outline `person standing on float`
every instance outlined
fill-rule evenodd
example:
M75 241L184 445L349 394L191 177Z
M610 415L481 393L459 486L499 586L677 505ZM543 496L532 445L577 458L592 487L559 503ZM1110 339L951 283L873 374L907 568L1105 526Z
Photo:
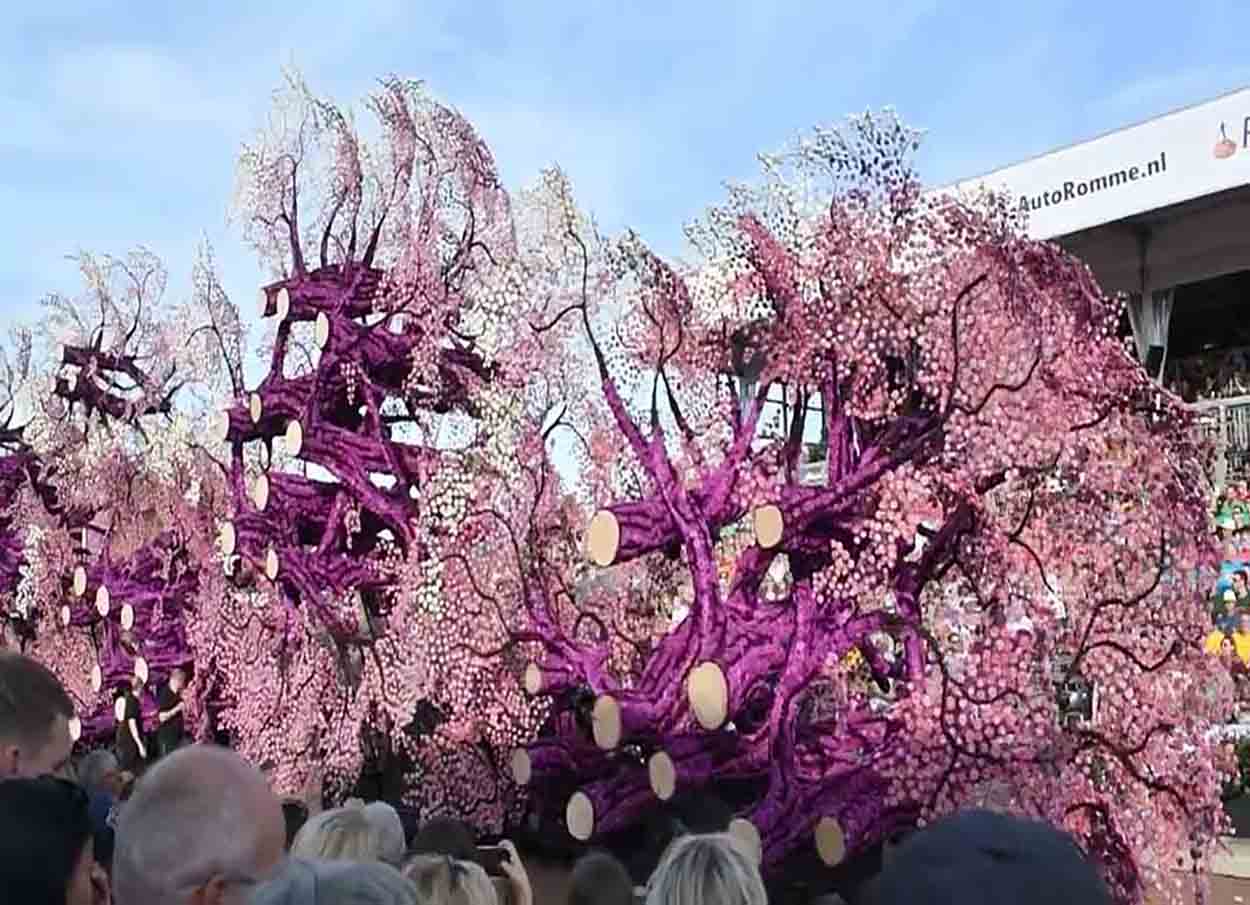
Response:
M184 671L177 667L171 674L169 680L159 691L157 702L158 718L157 741L157 757L164 757L181 746L184 736L184 703L181 696L186 680Z
M117 724L114 747L121 769L138 776L142 762L147 759L147 751L142 732L140 702L144 684L141 678L135 676L115 705Z

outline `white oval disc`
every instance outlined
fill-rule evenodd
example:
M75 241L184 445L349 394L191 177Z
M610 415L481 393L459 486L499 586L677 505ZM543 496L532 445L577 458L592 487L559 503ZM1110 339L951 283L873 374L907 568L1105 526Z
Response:
M101 585L97 591L95 599L95 606L100 616L107 616L109 612L111 603L111 596L106 585Z
M285 447L287 454L293 457L298 457L302 450L304 436L302 426L299 420L293 420L288 423L284 438Z

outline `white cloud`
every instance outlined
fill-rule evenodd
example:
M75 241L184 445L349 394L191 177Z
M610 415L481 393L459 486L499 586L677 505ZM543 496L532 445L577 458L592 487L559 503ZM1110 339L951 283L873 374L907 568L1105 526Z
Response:
M463 105L458 108L477 129L493 153L505 182L512 191L534 185L542 169L557 163L569 175L579 202L610 229L623 225L629 205L630 186L645 161L639 159L638 151L643 127L641 120L601 116L530 105L491 107L480 105Z
M63 51L54 58L49 75L50 100L66 112L72 111L95 122L108 123L118 119L141 123L147 126L208 125L237 129L246 116L246 105L241 105L239 98L209 87L222 84L216 73L197 73L173 57L159 50L135 46L102 45Z

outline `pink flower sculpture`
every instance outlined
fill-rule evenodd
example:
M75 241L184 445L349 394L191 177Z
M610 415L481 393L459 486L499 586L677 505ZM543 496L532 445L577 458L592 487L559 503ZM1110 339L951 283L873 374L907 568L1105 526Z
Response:
M632 659L620 659L610 620L592 632L561 615L578 597L561 591L541 535L520 546L523 622L510 636L531 658L516 679L552 708L547 733L513 755L514 774L582 840L611 836L680 791L735 789L744 833L759 836L767 868L811 847L831 866L905 828L974 802L1036 814L1070 829L1102 866L1117 897L1130 902L1169 885L1179 857L1209 858L1222 823L1218 749L1210 731L1228 707L1198 646L1206 625L1197 573L1212 557L1203 485L1208 458L1179 399L1151 382L1115 335L1121 307L1101 294L1087 269L1054 246L1021 237L1004 201L922 193L908 161L917 136L886 115L807 138L792 154L770 157L762 189L740 189L689 231L705 261L687 272L665 264L632 236L611 244L571 228L567 240L579 274L553 312L582 321L617 438L622 471L641 478L642 492L603 502L584 532L588 559L610 571L657 559L685 564L691 579L683 614ZM717 559L747 531L725 575ZM599 433L588 455L607 461Z

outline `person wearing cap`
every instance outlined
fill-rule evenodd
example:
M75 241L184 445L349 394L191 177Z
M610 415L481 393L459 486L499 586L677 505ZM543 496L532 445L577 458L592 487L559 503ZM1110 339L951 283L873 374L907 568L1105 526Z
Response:
M1065 905L1110 905L1111 897L1095 865L1086 857L1071 836L1043 822L984 810L967 810L945 818L915 833L899 846L890 864L882 871L876 891L875 905L981 905L1061 903Z
M1216 629L1225 634L1230 634L1236 630L1237 624L1238 599L1234 590L1230 588L1224 591L1213 613L1213 621Z

